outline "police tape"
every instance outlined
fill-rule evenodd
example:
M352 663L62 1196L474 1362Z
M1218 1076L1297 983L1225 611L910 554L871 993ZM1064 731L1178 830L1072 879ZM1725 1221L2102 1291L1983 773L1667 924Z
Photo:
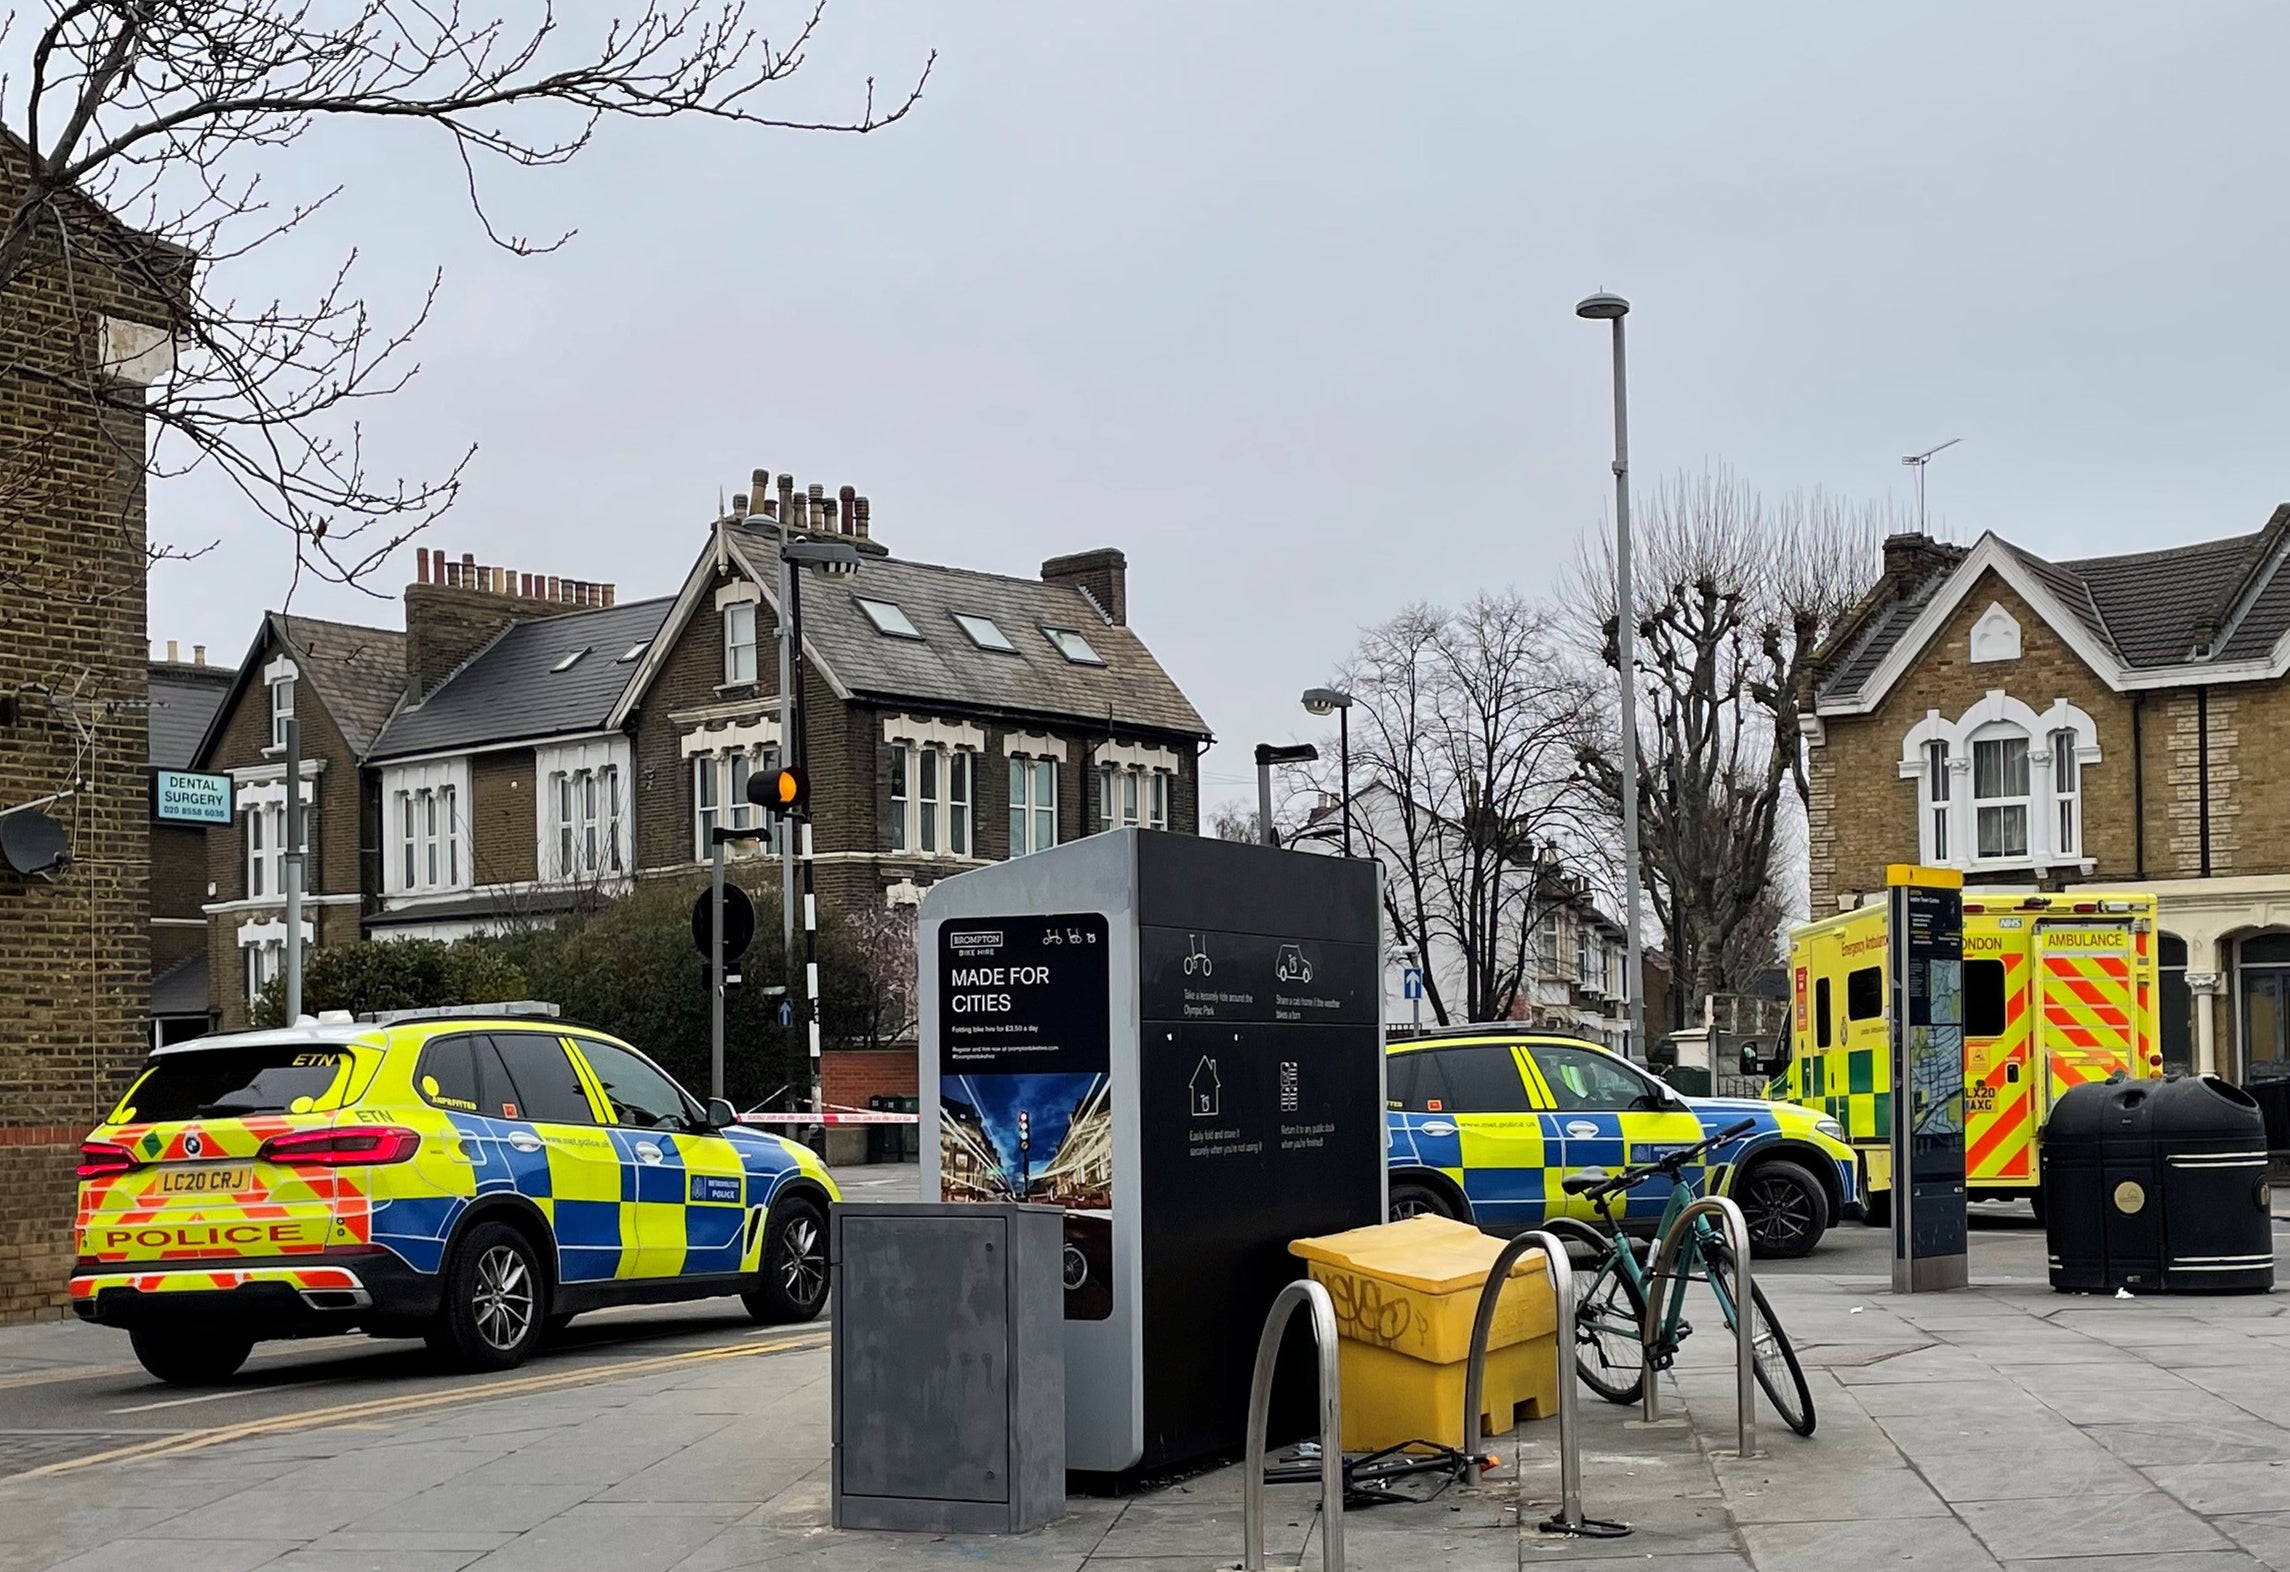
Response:
M822 1114L741 1114L741 1125L917 1125L924 1122L922 1114L879 1114L875 1111L841 1111L830 1109Z

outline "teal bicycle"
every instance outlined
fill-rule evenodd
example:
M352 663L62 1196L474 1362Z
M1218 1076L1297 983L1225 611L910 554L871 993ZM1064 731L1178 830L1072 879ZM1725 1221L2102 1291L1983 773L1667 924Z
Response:
M1670 1367L1691 1327L1683 1314L1689 1282L1707 1281L1729 1331L1736 1329L1740 1303L1731 1247L1722 1229L1707 1215L1693 1218L1670 1274L1659 1287L1664 1297L1650 1352L1643 1340L1654 1262L1623 1231L1615 1210L1620 1198L1645 1180L1667 1175L1673 1187L1654 1234L1657 1242L1698 1195L1684 1170L1711 1148L1738 1138L1755 1126L1745 1121L1695 1144L1610 1176L1594 1169L1565 1177L1564 1191L1591 1199L1607 1225L1605 1233L1577 1220L1556 1220L1568 1235L1588 1239L1599 1253L1594 1269L1577 1272L1576 1321L1577 1367L1583 1381L1608 1402L1626 1404L1640 1400L1648 1362L1656 1372ZM1752 1330L1755 1378L1791 1430L1804 1437L1813 1434L1816 1420L1810 1391L1792 1346L1760 1288L1752 1284Z

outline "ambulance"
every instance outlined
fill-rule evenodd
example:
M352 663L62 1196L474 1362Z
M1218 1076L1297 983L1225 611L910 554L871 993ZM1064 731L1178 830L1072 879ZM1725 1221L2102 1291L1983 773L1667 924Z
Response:
M2134 1078L2159 1078L2155 900L2151 894L2078 891L2048 894L1965 891L1963 995L1968 1200L2029 1199L2040 1213L2038 1134L2054 1102L2070 1088L2121 1073ZM1860 1159L1868 1222L1889 1222L1891 1086L1887 1024L1888 910L1881 902L1795 928L1791 937L1792 1030L1786 1052L1764 1062L1771 1097L1822 1110L1844 1128Z

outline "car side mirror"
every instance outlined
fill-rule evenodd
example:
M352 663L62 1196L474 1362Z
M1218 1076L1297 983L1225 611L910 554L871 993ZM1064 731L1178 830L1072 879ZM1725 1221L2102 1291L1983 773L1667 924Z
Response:
M707 1100L706 1113L709 1124L719 1130L738 1124L738 1114L732 1103L726 1098L714 1097Z

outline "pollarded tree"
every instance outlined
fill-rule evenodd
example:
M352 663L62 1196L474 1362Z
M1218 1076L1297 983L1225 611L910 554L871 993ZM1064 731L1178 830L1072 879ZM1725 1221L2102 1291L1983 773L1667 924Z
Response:
M1634 534L1636 679L1639 709L1639 835L1646 890L1672 956L1673 976L1692 998L1746 987L1772 959L1774 929L1791 904L1779 888L1786 834L1806 793L1799 720L1815 654L1878 571L1881 541L1892 523L1885 506L1847 503L1821 493L1793 494L1772 505L1726 470L1679 475L1637 504ZM1611 537L1602 536L1582 562L1574 597L1579 637L1600 664L1607 694L1617 684L1618 644ZM1606 704L1607 722L1580 752L1583 772L1609 815L1619 814L1623 786L1614 705Z

